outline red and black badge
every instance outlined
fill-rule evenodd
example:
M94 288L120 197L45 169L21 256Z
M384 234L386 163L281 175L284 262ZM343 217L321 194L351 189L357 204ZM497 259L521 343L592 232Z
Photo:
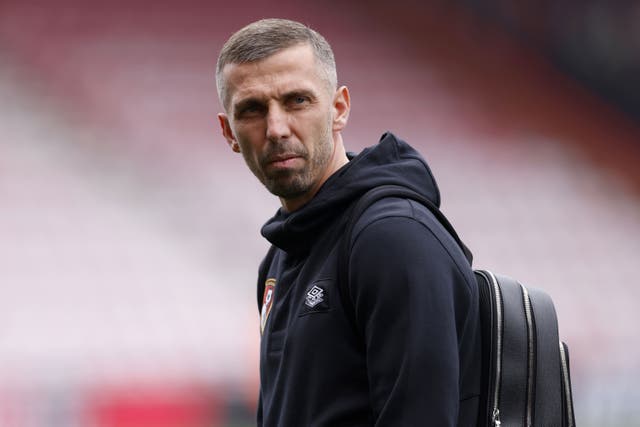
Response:
M261 324L260 326L261 334L263 334L266 323L272 307L274 295L275 290L276 280L272 278L268 278L265 283L265 288L263 296L262 306L261 313Z

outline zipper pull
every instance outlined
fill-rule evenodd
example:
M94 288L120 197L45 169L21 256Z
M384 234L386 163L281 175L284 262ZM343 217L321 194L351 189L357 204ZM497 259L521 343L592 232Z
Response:
M501 425L500 416L500 412L498 408L495 408L492 415L492 425L495 427L500 427Z

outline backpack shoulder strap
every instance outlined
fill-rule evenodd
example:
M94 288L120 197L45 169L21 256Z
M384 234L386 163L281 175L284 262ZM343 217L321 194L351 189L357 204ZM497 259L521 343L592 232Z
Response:
M339 247L338 266L338 286L343 307L351 319L355 327L355 315L348 291L350 246L354 227L358 220L367 209L376 202L381 199L391 197L396 197L410 199L418 202L427 207L434 215L447 231L454 239L461 249L471 265L473 257L471 252L461 240L453 227L445 216L433 202L416 192L405 187L394 185L383 185L370 190L363 195L359 199L350 209L345 212L347 219L343 236Z

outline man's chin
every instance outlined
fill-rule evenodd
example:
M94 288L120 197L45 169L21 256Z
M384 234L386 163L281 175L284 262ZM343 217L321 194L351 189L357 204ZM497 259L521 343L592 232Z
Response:
M295 180L278 180L265 183L266 188L274 195L284 199L295 199L300 197L307 193L310 189L310 185L304 185L300 182L295 182Z

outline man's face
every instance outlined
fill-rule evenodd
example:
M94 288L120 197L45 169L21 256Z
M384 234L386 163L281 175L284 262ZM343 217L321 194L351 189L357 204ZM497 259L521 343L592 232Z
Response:
M227 114L219 114L223 133L233 150L242 154L249 168L270 192L285 200L310 199L330 174L335 153L334 132L340 131L346 122L346 118L335 120L343 114L339 105L336 109L336 99L345 95L342 91L331 89L309 45L295 45L257 62L241 64L228 64L223 69L227 90ZM348 115L348 91L346 109Z

